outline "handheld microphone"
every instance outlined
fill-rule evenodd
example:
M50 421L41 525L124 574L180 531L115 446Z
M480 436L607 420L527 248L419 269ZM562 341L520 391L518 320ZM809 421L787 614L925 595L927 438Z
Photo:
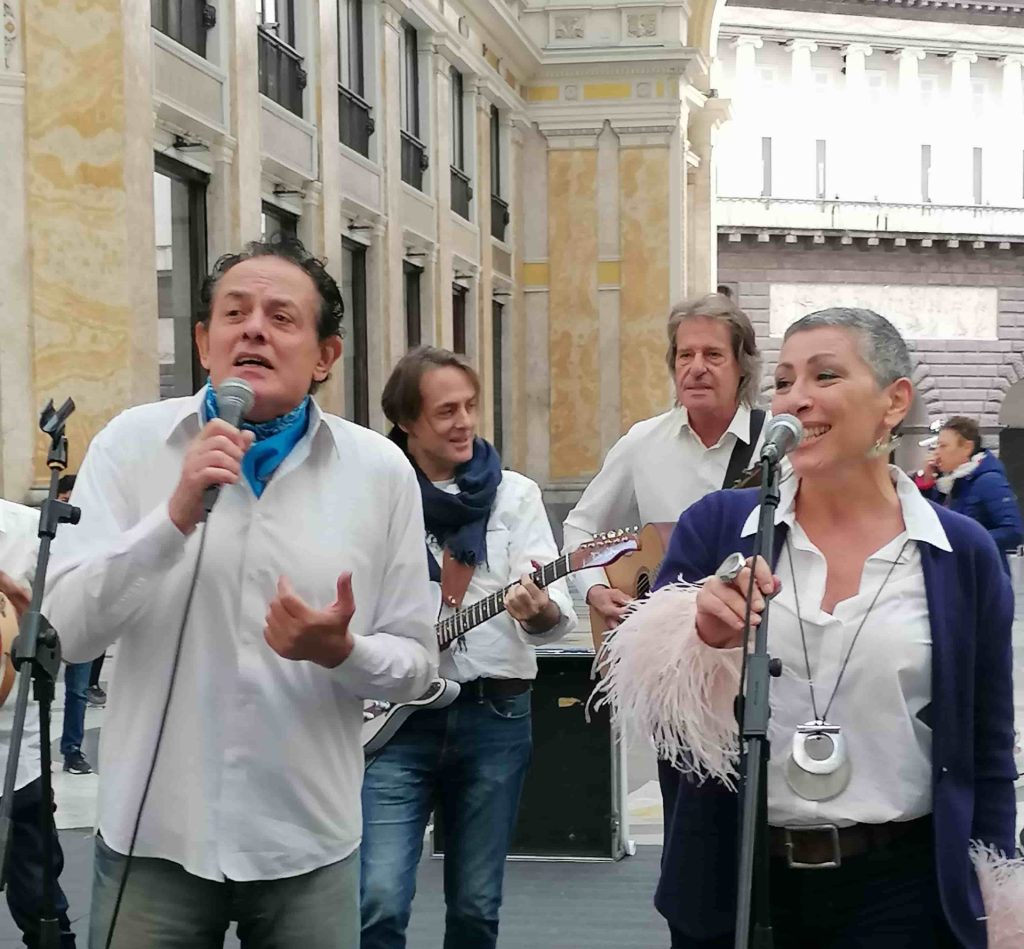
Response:
M762 461L767 460L771 464L777 464L781 458L799 444L803 436L803 427L801 423L795 416L788 414L774 416L767 424L760 455Z
M216 390L218 417L234 427L238 428L244 416L252 407L255 396L251 385L244 380L237 378L229 378L220 384ZM211 485L204 490L204 509L208 516L217 500L219 489L217 485Z

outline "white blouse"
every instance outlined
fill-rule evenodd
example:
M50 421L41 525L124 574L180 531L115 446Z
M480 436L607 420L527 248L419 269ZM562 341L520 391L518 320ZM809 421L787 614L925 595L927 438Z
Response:
M818 713L823 716L853 639L878 592L883 587L858 637L827 719L842 729L851 770L850 784L834 798L819 802L804 800L789 787L784 773L797 725L814 720L789 559L784 546L775 569L783 585L769 612L769 653L783 662L783 676L771 681L770 758L768 777L769 823L776 826L822 823L841 825L910 820L932 812L932 749L926 709L931 701L931 633L919 545L925 542L946 551L952 550L936 513L902 471L891 469L907 530L870 556L866 561L857 595L836 604L832 615L820 609L826 586L827 562L795 520L794 504L798 483L795 478L783 483L775 523L788 523L793 569L799 584L799 604ZM756 532L757 508L744 525L743 537ZM885 580L897 555L900 561Z

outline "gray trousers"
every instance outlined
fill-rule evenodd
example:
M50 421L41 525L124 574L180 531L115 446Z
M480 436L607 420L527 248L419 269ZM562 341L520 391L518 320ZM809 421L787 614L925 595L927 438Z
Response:
M358 850L341 861L295 877L255 882L214 882L192 875L178 864L162 859L133 857L110 949L221 949L230 921L235 920L242 949L358 949L360 937L359 882L360 860ZM127 857L110 849L97 835L88 949L106 949L111 919Z

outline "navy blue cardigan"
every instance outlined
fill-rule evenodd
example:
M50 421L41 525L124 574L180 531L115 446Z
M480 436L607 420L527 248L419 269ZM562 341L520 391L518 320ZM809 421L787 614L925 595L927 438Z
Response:
M1012 854L1015 823L1011 635L1014 595L989 532L974 521L934 504L953 551L920 544L932 636L932 704L926 708L933 733L933 795L934 841L940 893L947 920L966 949L983 949L987 945L980 892L969 856L969 841L979 840ZM737 796L713 780L700 785L662 764L661 773L665 805L665 846L655 906L671 923L695 938L710 938L733 929L737 867ZM691 506L678 521L655 587L681 579L694 582L711 575L728 554L738 550L750 556L755 537L739 537L745 521L758 504L758 489L714 492ZM773 565L777 560L788 527L780 524L775 529Z

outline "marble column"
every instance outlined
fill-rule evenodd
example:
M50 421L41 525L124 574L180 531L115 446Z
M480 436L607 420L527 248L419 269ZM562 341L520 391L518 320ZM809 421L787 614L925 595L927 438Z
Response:
M452 286L454 272L451 230L451 181L452 135L450 110L451 94L451 62L439 53L435 52L431 56L432 113L434 129L431 164L433 169L433 194L436 201L436 228L438 248L438 271L435 281L437 291L428 310L433 317L433 338L440 347L451 348L453 343L452 324Z
M380 315L384 332L381 341L380 358L383 366L392 366L405 351L404 281L402 265L405 251L401 222L402 189L401 168L401 16L396 8L385 2L379 7L383 19L381 67L381 105L378 111L377 134L381 148L380 162L383 174L384 210L387 222L381 265L386 288L382 295Z
M723 193L737 195L760 195L762 186L759 161L749 161L746 156L760 155L762 134L772 134L763 127L765 123L757 117L760 84L758 78L756 63L757 51L763 47L763 39L756 35L742 35L733 39L731 44L735 54L733 84L730 95L737 121L724 129L722 138L723 152L732 158L722 166L722 173L719 180Z
M866 72L866 60L874 53L871 46L855 42L844 49L846 120L843 133L838 136L839 144L835 187L830 189L844 200L869 201L873 199L876 189L876 178L869 170L872 165L869 142L874 140L866 133L871 121Z
M262 165L261 148L261 106L258 82L258 45L256 5L250 0L227 0L231 10L224 9L221 14L230 18L234 28L229 41L227 72L232 78L230 85L231 134L235 141L235 157L230 167L232 172L231 191L233 197L231 249L261 236L262 185L261 180Z
M34 338L34 387L25 394L34 412L50 397L59 402L70 395L78 408L69 423L70 470L76 470L92 437L113 416L129 406L158 397L156 281L154 275L152 56L148 5L109 0L52 0L24 4L27 201L31 275L30 308ZM46 478L44 443L36 439L35 476L40 483Z
M32 457L35 445L36 408L33 397L33 351L34 339L31 302L31 281L27 209L27 172L25 160L25 81L23 47L23 23L20 0L6 0L3 6L2 26L5 42L0 45L0 174L4 183L4 212L0 217L0 398L0 496L15 501L26 501L32 478Z
M472 169L475 219L479 234L479 277L476 283L477 298L475 307L477 351L477 367L482 383L480 406L480 418L486 421L489 438L494 434L494 385L493 356L494 346L491 313L494 286L491 241L491 212L490 191L491 169L490 136L490 112L492 103L486 94L486 85L474 79L470 123L475 143L473 150L475 160L467 165Z
M924 49L908 47L897 51L898 71L898 107L896 114L902 126L902 132L893 141L902 143L894 171L898 180L899 194L906 200L921 200L920 178L921 172L921 145L926 143L923 137L925 126L922 114L919 68L926 55Z
M777 149L773 169L778 185L773 191L774 196L785 198L816 198L816 132L799 109L795 108L790 111L785 125L780 130L782 134L782 147ZM818 44L811 40L798 38L786 43L786 49L791 54L790 73L790 102L794 104L807 101L813 95L812 54L818 50Z
M974 134L974 120L972 104L971 67L978 59L977 54L969 51L957 51L950 56L950 86L951 108L950 120L947 124L947 147L950 158L945 184L948 197L944 203L939 197L937 203L973 204L973 149L977 143Z
M1001 104L1001 117L997 142L997 173L993 191L993 202L1003 206L1018 207L1022 204L1020 167L1021 156L1024 151L1024 130L1020 127L1024 117L1024 90L1022 86L1022 67L1024 55L1015 54L1004 57L1000 62L1002 73Z

